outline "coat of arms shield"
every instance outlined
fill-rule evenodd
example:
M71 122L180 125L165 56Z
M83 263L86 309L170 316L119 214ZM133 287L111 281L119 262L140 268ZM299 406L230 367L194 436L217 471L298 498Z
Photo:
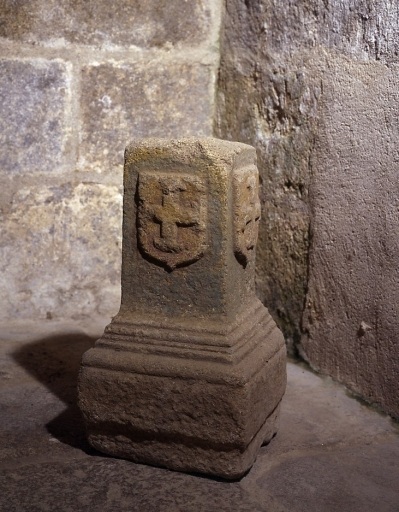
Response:
M175 173L159 173L143 172L139 174L137 195L138 199L137 219L138 229L138 245L143 255L153 262L162 266L171 271L176 268L190 264L200 259L206 248L206 216L207 212L206 197L206 189L202 179L194 175Z
M259 227L261 208L259 197L259 177L256 167L249 167L235 172L233 176L233 187L235 199L234 220L234 249L235 255L240 264L245 267L250 260L254 259Z

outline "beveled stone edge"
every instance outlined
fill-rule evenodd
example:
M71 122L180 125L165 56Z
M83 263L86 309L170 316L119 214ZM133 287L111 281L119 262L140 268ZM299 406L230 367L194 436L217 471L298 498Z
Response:
M165 329L161 327L147 326L124 323L121 334L120 324L116 322L111 323L106 329L103 336L96 342L95 350L114 350L119 352L132 353L143 356L161 356L179 359L184 358L188 361L198 361L218 363L229 365L237 365L252 351L259 345L266 347L273 344L274 338L280 337L283 345L284 340L277 327L267 310L259 301L255 301L253 305L236 318L235 322L225 331L225 335L212 335L208 329L204 334L200 326L187 332L184 327L177 330ZM88 364L88 355L84 360L84 364ZM110 355L107 359L116 359ZM274 342L275 347L279 344Z
M166 340L172 337L175 341L177 337L183 339L188 336L191 339L198 339L199 344L203 345L205 340L211 336L221 342L217 343L208 342L208 345L219 347L230 347L233 345L226 340L227 336L234 335L239 336L238 329L246 323L249 317L254 324L257 321L256 316L268 311L258 299L254 299L250 304L245 305L232 321L228 318L219 317L214 319L190 318L177 318L172 320L165 318L160 322L152 317L147 317L138 313L130 315L124 313L116 315L110 324L105 327L104 335L110 333L113 335L127 335L131 337L133 332L140 333L140 336L146 337L146 332L163 330L162 338ZM153 334L148 334L149 338L153 337Z
M168 340L164 341L162 337L162 332L159 332L157 337L147 338L146 336L144 341L131 340L128 335L121 336L115 335L109 335L98 340L96 348L107 348L122 351L146 354L151 354L169 356L180 358L185 358L190 360L213 361L228 364L236 364L240 362L251 349L255 345L262 342L265 338L267 339L276 327L271 320L262 323L264 329L261 333L257 329L257 325L253 326L230 347L223 347L205 344L203 345L198 344L194 345L188 342L182 341L172 342Z
M161 137L152 137L138 138L128 143L125 150L125 166L130 164L135 161L136 154L141 152L143 148L148 156L148 160L154 159L148 149L149 147L153 152L162 149L163 153L166 147L169 152L173 152L184 151L187 146L192 146L194 142L202 151L205 156L210 156L217 161L223 160L219 153L221 149L225 152L233 156L245 152L256 155L254 147L246 143L226 140L211 136L201 136L199 137L191 136L185 137L177 137L173 138Z
M251 344L250 348L239 361L228 364L224 362L208 360L201 358L188 358L186 353L181 356L150 353L142 353L117 349L113 346L95 347L89 350L84 354L81 365L81 372L87 367L93 367L98 369L167 377L201 380L233 386L243 386L258 374L268 362L282 352L286 352L285 342L280 332L276 326L272 331L268 340L264 343Z

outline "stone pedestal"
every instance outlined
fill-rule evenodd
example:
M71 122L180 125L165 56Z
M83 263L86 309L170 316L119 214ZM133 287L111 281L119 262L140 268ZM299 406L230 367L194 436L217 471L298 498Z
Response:
M122 283L122 301L120 310L96 345L84 355L79 380L79 404L83 413L89 440L92 446L105 453L176 470L210 474L229 479L239 478L251 467L261 445L275 434L280 402L285 390L286 380L284 339L267 310L254 295L254 261L260 211L255 151L251 146L208 138L174 140L150 139L137 142L127 148L125 157Z

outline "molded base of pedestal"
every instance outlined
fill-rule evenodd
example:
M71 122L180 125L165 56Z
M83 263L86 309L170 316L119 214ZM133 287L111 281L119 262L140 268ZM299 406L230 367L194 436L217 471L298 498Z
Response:
M269 441L276 432L279 406L286 384L286 353L283 337L265 308L257 305L227 329L198 328L195 332L183 329L172 331L163 327L145 327L116 321L107 328L105 334L84 357L79 379L79 404L84 416L89 441L93 447L105 453L139 462L181 471L210 474L227 479L237 479L244 475L252 465L262 444ZM207 350L198 342L201 337L209 345ZM173 341L162 344L160 340L170 338L173 331Z
M280 408L280 403L267 419L262 427L244 451L234 448L213 447L204 443L204 445L191 443L183 439L179 443L179 438L169 439L162 439L162 435L158 438L148 433L119 430L111 432L107 431L107 426L102 432L100 427L98 431L90 433L88 437L90 444L96 449L110 455L128 459L138 463L167 468L173 470L191 473L199 473L216 476L229 480L240 479L252 467L261 446L269 443L276 433Z

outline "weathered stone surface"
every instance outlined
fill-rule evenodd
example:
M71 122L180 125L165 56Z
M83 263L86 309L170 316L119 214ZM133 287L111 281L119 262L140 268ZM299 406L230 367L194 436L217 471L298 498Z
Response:
M120 230L121 196L118 187L92 184L66 184L59 186L22 188L14 196L10 211L4 213L0 227L0 243L1 257L0 288L1 318L67 318L98 314L110 316L116 312L119 304Z
M301 43L295 40L302 24L300 8L285 2L272 2L262 1L248 2L233 0L228 2L224 23L222 42L221 67L218 86L217 135L232 140L238 140L257 146L261 182L262 219L260 225L257 259L257 287L259 296L269 307L290 342L299 340L301 319L307 283L307 253L309 241L309 216L308 201L309 161L314 139L314 123L317 113L317 99L320 93L320 76L314 73L312 55L295 55L291 49Z
M211 131L211 100L208 89L211 82L211 67L202 65L168 64L118 65L106 64L84 68L82 78L82 99L81 104L83 120L83 128L80 149L80 166L84 168L88 166L104 171L104 165L120 166L123 161L123 152L127 142L136 138L157 136L164 137L195 135L209 135Z
M58 61L47 61L39 59L31 60L12 60L2 59L0 63L0 173L20 174L30 172L55 172L65 163L68 149L68 135L65 131L65 111L67 107L68 95L68 86L65 65Z
M177 470L206 473L231 479L241 477L252 465L262 443L273 437L286 379L284 338L267 311L255 296L254 275L256 235L259 218L258 189L255 151L250 146L213 139L147 139L133 144L126 149L125 172L121 309L94 348L84 355L79 381L79 399L91 445L109 454Z
M141 174L138 184L137 192L138 196L137 221L138 228L137 233L138 246L144 255L171 270L179 266L194 262L201 258L207 248L206 240L207 218L207 193L205 185L202 179L195 176L186 175L182 177L168 173Z
M393 227L385 234L389 222L394 222L396 202L393 174L397 166L397 154L394 148L398 135L395 118L397 99L395 77L399 43L399 3L367 0L353 2L310 0L295 2L228 0L222 35L222 56L218 95L217 134L225 138L246 142L257 146L262 184L261 192L262 212L257 262L257 284L260 296L268 306L289 339L298 343L305 330L302 350L311 364L341 380L368 400L376 401L394 416L398 414L397 376L398 358L394 342L399 332L392 307L397 299L394 257L390 248L397 245ZM303 327L302 320L310 270L309 299ZM351 247L357 250L351 262L344 260ZM314 244L309 262L309 249Z
M396 1L374 0L328 0L289 0L283 3L276 0L256 0L249 2L242 0L227 0L225 27L224 39L228 41L229 50L246 51L246 56L250 61L252 51L281 57L317 47L322 47L333 50L359 60L383 60L388 61L397 60L399 45L399 5ZM248 30L240 30L233 25L235 21ZM254 45L256 35L259 39Z
M143 2L133 2L129 0L117 0L111 5L105 0L97 1L93 3L82 0L68 0L61 2L42 0L33 0L29 2L15 2L11 0L0 0L0 36L18 41L51 45L58 45L63 41L88 45L113 45L154 47L180 43L197 44L206 38L210 23L210 12L208 0L175 0L171 2L164 0L147 0Z
M388 68L380 64L355 67L345 60L330 64L330 78L324 81L323 109L318 132L318 140L313 157L314 178L310 195L315 214L312 220L312 243L310 257L310 275L304 324L307 334L301 342L304 355L314 367L339 379L368 400L380 404L382 409L399 418L399 346L396 341L399 333L399 324L396 306L399 300L399 275L397 266L399 245L398 225L399 197L397 163L399 159L397 119L399 115L399 92L398 67Z

